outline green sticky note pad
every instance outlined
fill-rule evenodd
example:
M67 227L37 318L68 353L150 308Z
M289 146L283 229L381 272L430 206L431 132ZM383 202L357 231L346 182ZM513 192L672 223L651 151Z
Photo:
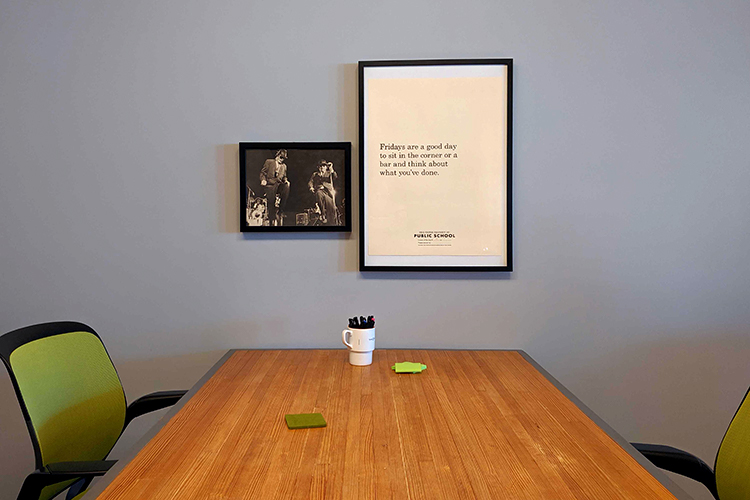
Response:
M312 428L325 427L327 424L321 413L310 413L308 414L288 414L284 416L289 429L295 429Z
M391 368L397 373L420 373L428 367L425 365L420 363L408 362L400 362L402 363L397 363Z

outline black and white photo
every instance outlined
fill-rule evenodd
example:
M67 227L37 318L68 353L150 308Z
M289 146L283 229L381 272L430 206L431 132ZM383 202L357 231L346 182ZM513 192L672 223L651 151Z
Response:
M244 142L239 144L240 172L240 228L242 232L331 231L351 231L351 215L350 198L351 142L321 143L279 142L267 143L254 143Z

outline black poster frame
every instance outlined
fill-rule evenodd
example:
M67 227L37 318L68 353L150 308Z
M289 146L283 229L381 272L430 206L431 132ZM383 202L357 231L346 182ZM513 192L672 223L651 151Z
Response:
M414 271L511 272L513 268L512 235L512 132L513 114L512 103L513 81L513 60L509 58L496 58L494 59L459 59L359 61L358 68L359 107L359 206L360 210L359 251L359 268L361 272L376 271L390 271L409 272ZM367 123L365 100L365 85L366 73L369 68L394 67L443 66L462 66L464 65L501 65L507 67L507 91L506 156L506 205L505 209L506 245L505 265L376 265L369 263L366 255L367 227L366 222L367 214L365 181L368 175L367 148L365 132Z

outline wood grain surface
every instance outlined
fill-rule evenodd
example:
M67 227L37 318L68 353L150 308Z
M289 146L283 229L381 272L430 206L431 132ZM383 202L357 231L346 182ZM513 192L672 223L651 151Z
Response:
M516 351L375 350L371 367L349 366L345 350L236 351L99 495L99 500L174 499L483 499L671 499L675 497ZM284 414L322 412L328 424L326 428L287 430ZM421 374L395 374L390 367L397 361L423 362L429 367Z

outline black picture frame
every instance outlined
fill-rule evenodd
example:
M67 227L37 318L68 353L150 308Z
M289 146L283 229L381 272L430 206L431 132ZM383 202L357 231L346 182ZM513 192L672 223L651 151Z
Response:
M263 232L351 232L351 142L240 142L239 146L240 184L240 231L244 233ZM286 171L282 180L278 175L268 176L268 170L281 171L278 166L267 162L276 160L279 150L286 150L286 158L281 159ZM273 209L269 209L267 198L272 192L276 195L275 210L282 217L273 217ZM323 160L333 165L323 167L323 176L313 178ZM332 199L336 211L328 208ZM286 192L282 186L284 180L288 181ZM329 174L326 168L332 168L336 175ZM268 187L271 178L276 189ZM313 183L314 193L309 188L309 182ZM266 180L266 186L262 185L262 180Z
M359 251L359 268L361 272L376 271L416 271L509 272L513 271L512 230L512 124L513 60L509 58L487 59L394 60L382 61L360 61L358 65L359 107L359 203L360 210ZM484 74L484 68L489 75L503 74L506 98L491 102L501 102L499 112L505 113L504 134L497 138L498 144L505 144L496 153L496 157L506 159L501 167L502 161L497 162L505 179L499 196L505 195L505 203L498 204L504 212L499 215L505 229L500 234L499 258L486 259L484 255L468 256L463 255L435 257L427 254L423 255L369 255L368 248L370 235L368 225L369 208L368 179L371 169L383 168L382 161L377 165L368 164L369 147L367 134L368 126L374 127L369 116L372 95L367 92L372 78L410 78L411 73L428 81L431 74L436 78L449 78L454 72L458 77L468 73ZM439 227L426 227L425 230L437 231L433 234L421 233L414 234L414 238L425 235L431 238L438 236L451 236L450 231L440 235ZM382 209L373 220L382 220L389 215ZM420 196L419 192L409 193L409 204ZM390 101L393 96L379 91L388 98L375 102ZM377 142L377 136L383 136L378 128L378 133L373 135L373 141ZM403 115L409 113L401 108L393 108ZM449 97L440 103L452 105ZM433 246L451 246L437 243ZM430 243L430 239L425 236L424 241ZM382 189L377 193L380 200ZM407 233L403 238L411 237Z

